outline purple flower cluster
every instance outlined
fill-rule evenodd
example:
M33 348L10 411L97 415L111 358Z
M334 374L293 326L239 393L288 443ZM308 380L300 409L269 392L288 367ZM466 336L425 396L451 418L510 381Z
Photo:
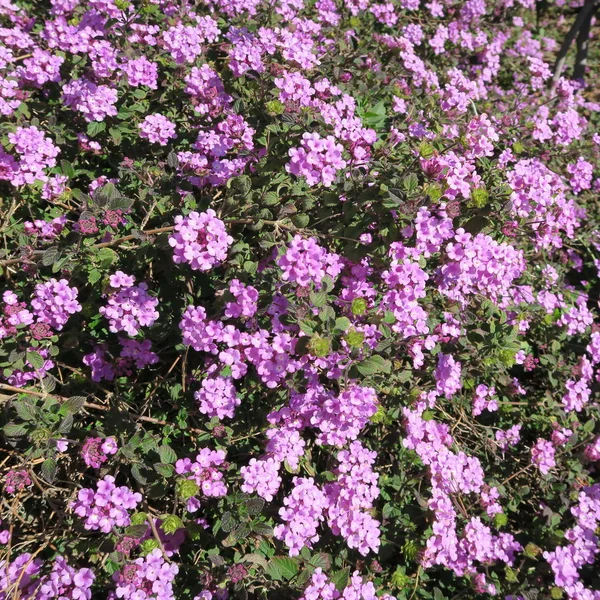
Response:
M538 467L541 473L545 475L549 473L551 469L556 466L555 457L555 450L554 445L550 441L539 438L531 450L531 462Z
M167 145L170 139L176 139L177 137L175 124L163 115L159 113L155 113L146 116L143 121L139 124L140 133L140 137L147 139L152 143L156 143L163 146Z
M476 387L474 395L472 410L473 416L478 416L485 410L491 412L498 411L498 402L495 389L493 386L489 387L483 384L481 384Z
M118 112L115 105L118 99L118 95L116 90L106 85L98 85L87 79L83 78L69 82L62 88L63 96L63 101L65 105L83 114L85 120L89 122L96 121L102 121L108 116L116 116Z
M174 250L173 257L174 262L178 264L189 263L193 270L207 271L226 259L229 246L233 243L233 238L227 234L225 225L211 208L202 213L192 211L185 217L180 215L175 218L175 232L169 238L169 243Z
M279 510L279 514L284 523L277 525L274 529L274 536L285 543L289 550L289 556L297 556L304 547L312 548L313 544L319 540L318 528L325 518L325 512L329 504L326 494L315 483L313 478L307 478L293 477L293 490L283 501L284 506Z
M115 527L127 527L130 523L129 510L134 510L142 500L142 494L134 492L125 486L116 487L114 476L108 475L98 481L96 491L90 488L84 488L78 491L77 500L72 502L70 506L75 514L85 519L84 528L90 530L99 530L104 533L109 533Z
M285 281L293 282L302 287L308 287L311 283L320 288L323 277L327 275L334 279L338 276L342 269L341 259L337 254L328 252L318 244L316 238L306 238L296 235L287 247L285 254L279 257L277 263L283 272L281 277Z
M465 302L470 295L478 294L495 301L501 300L507 293L513 281L521 275L526 267L523 252L506 243L498 243L490 237L480 233L474 236L458 228L453 242L446 245L447 262L438 269L437 278L440 291L452 299Z
M59 282L55 279L51 279L43 284L39 284L35 287L34 296L31 302L33 312L39 322L47 324L59 332L67 322L71 315L81 311L82 307L77 301L78 292L77 288L69 287L68 282L62 278Z
M115 437L101 438L96 438L90 437L85 439L81 452L82 458L87 466L97 469L108 460L108 457L115 454L118 449L117 443Z
M301 147L289 149L290 162L286 166L287 171L295 175L304 177L309 185L314 186L321 183L326 187L331 187L339 171L345 168L347 163L343 158L343 146L331 135L323 138L317 133L311 133L305 132L302 137Z
M116 585L116 590L109 595L109 600L115 600L119 598L125 598L133 600L175 600L172 584L179 570L178 566L174 563L166 561L160 549L156 548L147 555L125 565L121 570L112 575Z
M265 457L259 460L255 458L250 459L249 464L239 469L244 482L241 486L242 491L249 494L255 492L266 501L271 502L278 491L282 481L279 475L279 471L281 463L272 457Z
M5 477L4 489L7 494L14 494L19 491L21 491L32 485L32 481L26 470L9 470Z
M337 458L339 463L335 472L337 476L337 482L325 484L325 489L329 503L326 514L329 527L335 535L340 535L346 540L348 547L357 549L362 556L367 555L370 551L377 552L380 544L380 523L371 516L370 512L376 499L379 495L379 489L377 485L378 475L372 470L377 454L364 448L360 442L356 441L351 443L348 450L339 451Z
M201 384L201 389L194 393L194 397L199 403L199 409L201 413L211 417L216 417L220 419L227 418L233 418L236 407L240 405L241 401L238 395L230 377L218 377L208 377L203 380Z
M471 517L461 538L458 532L457 522L458 518L452 498L454 494L477 494L481 505L490 517L503 511L497 501L499 491L484 484L484 472L478 459L466 456L463 452L455 453L449 449L453 441L449 433L449 427L434 420L425 420L421 417L428 404L420 402L415 410L404 409L405 423L407 435L403 442L405 447L414 450L431 472L432 495L428 503L430 509L434 512L433 533L429 539L422 561L423 566L443 565L459 576L467 574L476 575L476 563L487 564L500 561L512 566L515 553L522 548L510 534L502 533L497 536L477 517Z
M56 166L56 158L60 152L59 148L55 146L51 139L45 135L43 131L34 126L31 127L17 127L15 131L8 134L8 140L14 147L14 151L20 156L18 161L0 149L0 178L10 181L12 185L16 187L28 184L32 184L36 181L47 181L45 170Z
M100 307L99 312L109 320L109 329L114 333L124 331L131 336L137 335L141 327L150 326L158 319L159 314L156 308L160 301L148 294L148 286L145 282L134 286L135 278L118 270L110 279L110 285L114 291L109 296L106 306Z
M92 595L91 588L95 580L95 576L92 570L88 568L76 569L70 566L63 557L57 556L53 564L52 570L48 575L41 578L39 582L39 587L36 589L35 600L67 599L80 600L90 600Z
M196 483L199 489L199 493L206 497L221 497L227 495L227 488L223 480L224 476L220 469L225 468L225 452L221 450L214 451L207 448L202 448L193 462L190 458L179 459L175 465L176 473L181 476ZM187 511L194 512L200 508L200 500L194 496L187 500Z
M579 570L586 565L593 565L596 556L600 551L600 539L597 534L597 529L600 522L600 483L583 489L579 494L578 504L570 509L576 520L575 526L568 530L564 536L569 543L565 546L559 546L553 551L544 552L543 557L549 564L554 574L555 585L564 590L568 598L574 600L598 600L600 595L597 591L586 588L580 580Z
M257 303L259 295L257 290L252 286L246 286L237 279L232 279L229 283L229 290L234 298L234 302L227 302L225 309L225 316L229 318L250 318L254 316L257 310Z

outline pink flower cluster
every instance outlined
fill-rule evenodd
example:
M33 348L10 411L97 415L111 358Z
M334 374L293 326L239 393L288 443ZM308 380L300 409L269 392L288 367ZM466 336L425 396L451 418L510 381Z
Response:
M84 528L90 530L99 530L104 533L109 533L115 527L127 527L130 523L129 510L134 510L142 500L142 494L134 492L125 486L116 487L114 476L108 475L98 481L96 491L90 488L84 488L78 491L77 500L72 502L70 506L75 514L85 519Z
M227 234L225 225L211 208L201 214L193 210L185 217L180 215L175 218L175 232L169 237L169 243L174 250L173 257L174 262L178 264L189 263L193 270L207 271L226 259L229 246L233 243L233 238Z
M343 158L343 146L331 135L323 138L317 133L311 133L305 132L302 136L301 147L289 149L290 162L286 164L286 170L294 175L304 177L309 185L314 186L321 183L326 187L331 187L339 171L345 168L347 163Z
M119 598L125 598L133 600L175 600L172 584L179 570L175 563L166 561L161 550L157 547L147 555L125 565L122 570L117 572L112 576L117 588L109 596L109 600L115 600Z
M148 294L148 286L145 282L134 286L135 278L118 270L110 279L110 284L114 292L109 295L106 306L100 307L99 312L109 320L109 329L114 333L124 331L131 336L137 335L141 327L150 326L158 319L159 314L156 308L160 301Z
M198 485L200 493L206 497L221 497L227 495L227 487L223 481L224 477L221 470L226 466L225 460L226 456L224 451L220 450L213 451L207 448L202 448L193 462L190 458L178 459L175 465L176 473L181 476L193 481ZM200 508L200 501L195 495L187 500L187 511L194 512Z
M216 417L220 419L227 418L233 418L236 407L240 405L241 401L238 395L230 377L218 377L208 377L203 380L201 384L201 389L195 392L194 397L199 403L199 409L201 413L211 417Z
M597 529L600 522L600 484L595 484L580 491L577 505L569 509L576 520L576 524L563 535L568 542L566 546L559 546L553 551L547 551L543 553L543 557L549 564L554 574L555 585L564 590L568 598L574 600L598 600L600 593L596 590L586 588L580 580L579 571L586 565L593 565L596 556L600 551L600 539L597 534Z
M70 316L82 310L81 305L77 302L78 292L77 288L69 287L67 280L62 279L58 281L55 279L51 279L43 284L39 284L35 287L34 296L31 302L32 309L34 314L37 318L38 322L45 323L59 332L67 322Z
M306 238L296 235L287 247L285 254L279 257L277 263L283 272L281 276L283 280L296 283L302 287L308 287L311 283L318 287L326 275L334 279L338 276L342 269L341 259L337 254L328 252L318 244L316 238Z
M82 458L87 466L97 469L108 460L108 457L115 454L118 449L117 443L115 437L99 438L87 437L82 447L81 454Z
M156 143L163 146L167 145L170 139L176 139L177 137L175 124L160 113L154 113L145 117L143 121L139 125L140 133L140 137L148 140L152 143Z

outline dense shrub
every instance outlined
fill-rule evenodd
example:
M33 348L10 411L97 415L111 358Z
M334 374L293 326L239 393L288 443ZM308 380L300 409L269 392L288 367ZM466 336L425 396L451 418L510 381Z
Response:
M583 2L536 3L532 0L275 1L189 0L3 0L0 4L0 268L0 385L3 437L0 549L0 598L259 599L463 599L495 594L507 599L600 599L598 570L600 505L597 366L600 362L598 176L598 109L591 87L551 73L558 44Z

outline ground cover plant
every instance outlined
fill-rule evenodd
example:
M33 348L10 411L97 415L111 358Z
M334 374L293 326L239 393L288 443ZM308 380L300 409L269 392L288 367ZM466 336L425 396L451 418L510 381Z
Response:
M600 435L598 412L600 224L597 198L600 182L594 2L358 0L14 0L0 0L0 486L0 599L90 599L454 600L496 596L508 600L599 599Z

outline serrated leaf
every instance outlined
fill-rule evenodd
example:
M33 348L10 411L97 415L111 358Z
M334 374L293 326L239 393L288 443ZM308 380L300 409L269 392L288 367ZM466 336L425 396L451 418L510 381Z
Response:
M100 263L100 267L104 269L108 268L118 260L118 254L111 248L106 247L100 249L96 255L96 256Z
M340 593L345 589L349 580L349 567L335 572L330 578L330 579Z
M214 567L220 567L224 565L225 564L225 560L221 555L217 555L213 554L212 555L208 555L208 558L211 563Z
M66 434L70 432L72 428L74 422L73 413L68 413L61 421L57 431L62 434Z
M52 484L55 479L57 470L57 465L56 460L52 458L48 458L42 463L41 468L41 474L44 480Z
M42 264L45 266L50 266L54 264L59 258L61 254L59 248L54 246L48 248L43 252L42 257Z
M94 137L99 134L103 132L106 128L106 123L103 121L95 121L88 123L86 132L90 137Z
M148 524L144 523L137 524L133 524L129 526L125 529L125 534L130 537L137 539L141 538L147 533L149 528Z
M263 197L262 202L264 205L269 206L277 204L280 202L280 198L276 192L272 191L266 193Z
M138 464L134 464L133 466L132 464L131 471L132 475L139 483L143 485L147 483L147 478L143 475L142 471L142 467Z
M227 511L222 514L221 528L227 533L231 532L235 528L236 522L231 512Z
M362 375L367 376L382 372L388 374L391 372L392 363L379 355L374 355L356 364L356 368Z
M262 510L264 506L265 502L263 498L257 497L247 499L246 503L246 507L250 515L255 515L259 514Z
M93 268L89 271L88 276L88 282L92 285L96 283L102 278L102 273L97 269Z
M82 396L73 396L64 402L62 406L65 411L72 413L76 413L80 411L84 407L86 400L86 398Z
M178 458L176 453L170 446L166 445L161 445L158 449L158 453L160 457L162 463L172 464L176 462Z
M252 531L260 535L267 536L273 536L273 527L263 522L253 523L252 527Z
M316 568L320 568L324 571L328 571L331 567L331 558L329 554L322 553L318 553L310 557L309 564Z
M269 562L266 571L269 576L275 581L288 580L295 576L298 572L299 568L296 560L288 557L274 557Z
M13 405L19 417L26 421L37 420L39 412L37 408L28 400L18 400L20 401L15 401Z
M123 196L120 196L110 199L106 207L111 210L129 210L135 202L131 199L127 198Z
M245 538L250 534L251 530L249 526L245 523L242 523L235 528L231 533L233 539L237 542Z
M39 370L43 368L45 361L43 357L39 353L32 351L28 351L26 354L26 359L31 365L35 370Z
M346 331L351 325L351 324L350 320L346 317L340 317L335 320L335 322L334 329L340 331Z
M318 308L324 307L328 300L328 296L326 292L311 292L309 296L310 301L312 305Z
M263 556L259 554L255 553L250 553L242 557L241 562L248 562L252 564L259 565L265 570L268 568L268 563L267 559Z
M168 154L167 159L167 164L170 168L175 169L177 169L179 165L179 162L177 154L173 151L172 151Z
M8 423L3 427L3 431L6 437L11 438L23 437L23 436L27 435L27 429L25 425L21 424L12 423Z
M174 468L171 464L161 463L155 463L153 466L157 473L166 478L172 477L174 473Z

